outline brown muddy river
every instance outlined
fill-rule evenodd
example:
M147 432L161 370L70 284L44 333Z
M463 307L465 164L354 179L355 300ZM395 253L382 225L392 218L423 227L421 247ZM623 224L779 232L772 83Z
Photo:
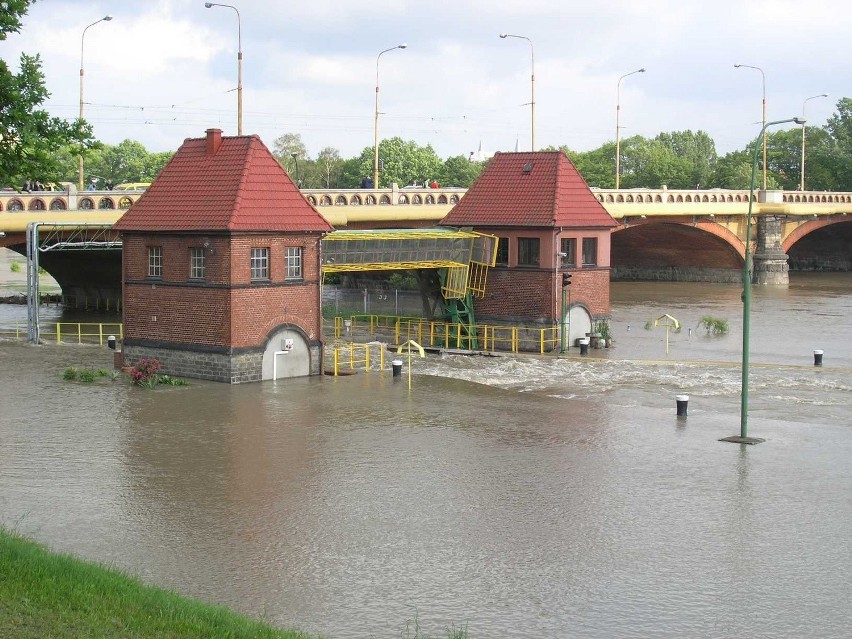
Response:
M848 275L796 276L786 290L755 290L752 330L750 434L768 439L754 448L716 441L739 432L741 308L737 286L697 284L613 284L613 329L616 345L592 358L431 356L413 363L412 389L386 372L229 386L203 382L148 391L104 379L90 385L62 381L67 366L109 367L112 355L105 347L29 346L0 341L0 521L59 550L120 567L149 581L289 627L338 638L395 637L416 614L425 633L442 634L444 626L466 624L472 637L847 637L852 619L852 542L848 531L852 516L852 279ZM668 312L692 330L673 335L667 357L661 330L645 331L644 323ZM708 338L696 324L705 313L729 319L730 335ZM689 417L677 419L674 396L690 394ZM21 310L2 306L0 323L14 321ZM814 348L825 349L824 367L813 367Z

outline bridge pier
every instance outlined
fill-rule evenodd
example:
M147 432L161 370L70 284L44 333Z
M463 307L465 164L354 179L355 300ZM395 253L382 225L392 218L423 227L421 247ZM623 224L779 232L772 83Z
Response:
M753 283L758 285L785 286L789 285L789 273L788 256L781 247L782 233L782 221L778 216L757 216L757 232L756 245L753 257Z

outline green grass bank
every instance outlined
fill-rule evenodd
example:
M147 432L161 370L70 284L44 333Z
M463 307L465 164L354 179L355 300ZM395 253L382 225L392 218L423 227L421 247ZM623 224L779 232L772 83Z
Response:
M70 556L52 553L36 543L0 527L0 637L20 639L76 638L123 639L147 638L168 639L205 638L250 639L309 639L309 635L280 629L239 615L227 609L182 597L172 592L148 586L120 572L85 562Z
M283 630L238 614L225 608L186 598L169 591L149 586L121 572L65 555L54 553L37 543L0 526L0 637L19 639L113 639L321 639L296 631ZM401 639L430 639L421 632L417 618L404 626L399 635ZM447 628L446 639L469 639L467 629Z

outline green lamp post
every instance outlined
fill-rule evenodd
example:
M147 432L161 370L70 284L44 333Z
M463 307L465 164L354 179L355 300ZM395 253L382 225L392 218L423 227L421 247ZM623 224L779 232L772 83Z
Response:
M741 430L740 435L727 437L720 440L744 444L751 444L762 443L765 439L748 437L748 398L749 352L752 266L751 261L751 235L752 213L754 197L754 187L757 168L758 152L762 145L766 129L771 126L792 122L800 125L804 124L804 120L800 118L792 118L765 123L755 141L755 146L751 176L749 201L745 239L745 252L743 272L743 331L742 364L741 401Z

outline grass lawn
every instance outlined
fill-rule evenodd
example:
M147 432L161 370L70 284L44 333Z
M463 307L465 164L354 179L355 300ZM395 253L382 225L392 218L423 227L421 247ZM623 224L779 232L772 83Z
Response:
M35 543L0 527L0 637L20 639L53 639L77 637L81 638L116 639L150 638L309 639L309 635L275 628L237 614L224 608L185 598L166 590L150 587L127 575L67 556L52 553Z

